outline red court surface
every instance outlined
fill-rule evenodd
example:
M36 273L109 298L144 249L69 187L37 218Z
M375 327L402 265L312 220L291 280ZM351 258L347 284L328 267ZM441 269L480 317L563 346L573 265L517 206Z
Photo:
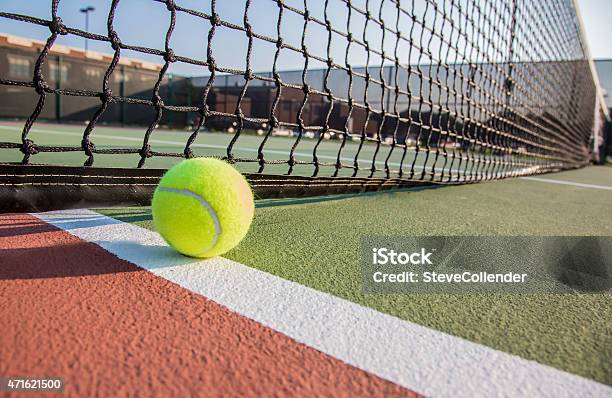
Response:
M0 375L14 376L61 377L65 380L65 393L69 396L126 396L130 395L185 396L191 395L222 396L413 396L417 394L295 341L288 337L237 314L216 303L118 258L92 243L88 243L28 215L0 215L0 295L3 330L0 339Z

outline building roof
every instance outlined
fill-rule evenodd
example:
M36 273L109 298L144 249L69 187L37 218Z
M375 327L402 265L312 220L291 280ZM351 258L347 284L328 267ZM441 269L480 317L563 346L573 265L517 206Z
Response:
M110 63L114 55L105 53L90 51L85 51L82 49L58 44L54 44L50 50L50 54L55 55L61 55L72 58L87 60L93 60ZM45 46L45 42L37 40L8 34L0 32L0 47L7 47L25 49L32 49L38 51ZM157 71L161 69L162 65L132 58L121 56L118 64L136 68Z

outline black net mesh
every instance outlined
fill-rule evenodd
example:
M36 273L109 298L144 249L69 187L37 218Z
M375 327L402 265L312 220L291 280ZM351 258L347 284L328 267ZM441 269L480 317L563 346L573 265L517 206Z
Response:
M51 20L0 11L0 18L47 27L51 31L36 61L32 80L20 81L0 77L0 85L28 88L37 96L37 103L24 124L20 142L0 142L0 148L20 150L23 164L34 163L37 154L48 152L82 152L84 166L96 166L97 155L110 154L117 157L138 154L134 167L145 168L152 157L188 158L203 155L193 150L195 141L206 143L206 131L232 131L222 157L232 163L249 165L254 173L331 178L376 178L396 181L411 180L445 183L479 181L580 167L588 164L594 124L596 89L573 0L415 0L235 1L235 6L243 10L242 21L229 21L217 11L217 1L208 2L208 12L181 7L180 0L151 1L151 7L165 6L169 24L157 28L166 45L161 49L138 46L122 41L114 24L121 7L119 0L113 0L107 18L107 35L101 35L66 26L58 15L59 0L51 1ZM109 43L115 53L99 81L100 89L59 88L49 83L44 66L57 38L65 34ZM42 145L33 140L31 130L51 96L72 96L99 99L77 145ZM139 147L96 147L96 128L112 104L139 105L153 109ZM156 56L163 62L149 99L114 91L112 82L124 50ZM185 135L184 146L177 151L157 150L154 138L160 123L168 113L194 114L191 132ZM171 46L173 33L183 13L207 25L207 36L192 37L193 46L206 47L205 59L194 59L174 52ZM165 87L169 67L179 62L203 68L206 77L191 80L191 102L179 104L170 101ZM246 50L234 53L243 68L217 59L216 46L232 46L229 34L239 34L246 42ZM250 65L268 46L271 70L257 71ZM276 28L258 32L252 20L263 12ZM278 61L287 56L297 58L297 72ZM283 131L290 144L281 150L273 143ZM249 135L250 151L240 150L241 140ZM299 36L299 40L287 40L288 29Z

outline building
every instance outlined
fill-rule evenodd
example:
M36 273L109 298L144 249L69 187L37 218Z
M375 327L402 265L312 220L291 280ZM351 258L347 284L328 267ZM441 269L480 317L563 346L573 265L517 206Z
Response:
M612 59L594 60L600 84L604 92L604 98L610 119L612 116ZM606 141L607 149L607 155L612 158L612 123L608 122L607 127Z
M475 141L488 142L494 130L511 130L515 137L543 127L554 129L569 124L577 114L584 118L593 105L580 93L593 85L582 71L589 66L585 62L572 62L561 65L553 62L515 63L511 69L507 63L487 64L413 65L397 70L392 66L376 67L354 67L352 80L344 69L331 69L308 70L304 78L302 70L278 72L285 85L277 102L277 89L271 72L260 73L269 80L250 80L244 93L244 76L217 74L210 90L206 90L210 76L187 78L164 74L159 91L164 103L175 108L163 112L160 124L175 128L191 128L199 118L197 110L202 104L202 96L207 92L206 103L215 116L207 118L205 128L226 130L235 127L238 99L242 96L239 111L248 119L243 127L248 131L265 129L275 103L274 116L290 130L298 131L297 124L318 129L328 126L332 133L348 131L355 136L364 135L388 141L394 137L399 142L419 141L422 145L463 144ZM84 96L48 94L39 120L65 122L88 122L102 104L96 94L101 92L104 77L113 58L112 49L106 54L54 44L42 67L43 76L49 88L80 90L89 93ZM119 99L108 106L98 123L148 126L156 118L154 106L133 100L151 101L162 65L137 60L122 55L109 80L110 89ZM0 84L0 119L28 118L40 97L33 88L6 83L11 82L32 83L34 67L45 42L0 34L0 77L5 84ZM514 76L524 76L534 72L540 75L552 75L561 68L575 68L576 79L570 87L557 87L553 81L550 90L561 92L572 90L575 95L538 97L537 105L531 97L522 97L525 90L513 90L513 83L504 80L513 70ZM612 60L596 62L602 85L612 92ZM306 101L302 90L303 78L314 93L310 93ZM330 90L334 99L330 102L325 89ZM348 101L350 97L356 105L351 108ZM508 100L515 101L508 107L503 106ZM401 93L389 88L401 87ZM612 101L608 95L608 108Z
M42 74L48 86L55 89L72 89L98 92L102 91L103 78L113 58L113 54L106 54L54 44L42 67ZM35 64L45 43L40 41L23 38L0 33L0 79L20 82L32 82ZM151 99L153 86L157 80L161 65L150 63L121 56L118 64L109 81L113 94L125 97ZM47 95L44 107L39 119L49 121L75 122L88 121L99 107L101 102L98 97L60 95ZM38 95L33 88L7 85L0 85L0 118L28 118L38 101ZM145 124L151 120L154 115L150 107L118 103L110 105L101 118L101 123Z

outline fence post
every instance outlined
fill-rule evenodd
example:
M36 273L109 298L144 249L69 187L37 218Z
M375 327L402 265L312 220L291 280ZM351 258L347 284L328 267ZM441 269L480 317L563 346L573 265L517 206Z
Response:
M123 99L125 96L125 66L121 65L120 72L119 87L120 95ZM123 127L125 124L125 102L121 100L120 105L120 123Z
M57 72L55 77L56 79L56 89L62 89L62 56L58 54L57 59ZM56 100L55 113L55 118L57 122L62 122L62 96L57 92L55 95Z

